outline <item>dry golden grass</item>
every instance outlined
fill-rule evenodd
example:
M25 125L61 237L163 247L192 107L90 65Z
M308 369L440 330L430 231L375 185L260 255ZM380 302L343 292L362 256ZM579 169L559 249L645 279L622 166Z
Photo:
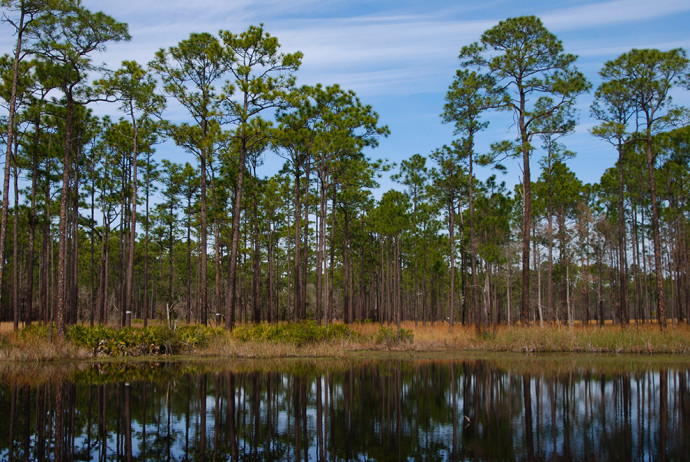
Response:
M360 339L316 343L297 346L289 343L256 341L240 341L229 335L222 336L197 353L204 356L228 356L242 358L315 357L332 357L337 358L379 352L462 352L577 353L690 354L690 328L686 325L671 327L663 333L654 325L621 327L607 326L603 328L578 326L571 330L565 326L547 326L543 328L536 326L501 326L478 334L474 327L457 325L450 329L447 323L423 323L405 322L400 326L413 333L413 341L409 343L378 343L376 337L381 325L374 323L355 323L349 327L360 335Z
M214 339L207 345L188 354L202 358L222 357L245 358L365 358L393 352L402 352L411 355L425 353L437 353L447 355L464 352L567 353L659 354L690 355L690 327L686 324L669 327L666 332L661 332L657 325L629 326L625 328L609 325L602 327L577 325L572 330L565 326L501 326L478 334L474 327L457 325L450 329L447 323L423 323L403 322L402 327L413 334L413 342L377 342L380 329L379 323L353 323L350 328L358 334L349 338L299 344L283 341L242 341L227 332ZM68 341L58 339L51 342L44 338L12 332L12 326L9 322L9 332L0 334L0 361L42 361L58 359L81 359L91 357L93 352L76 346Z
M39 339L33 336L22 336L20 333L14 333L0 334L0 360L19 361L43 361L59 359L84 359L91 356L91 352L86 349L78 347L64 339L55 339L51 342L46 339Z
M415 338L412 344L399 346L398 348L420 351L445 351L449 350L480 351L541 352L628 353L657 353L690 354L690 327L686 324L669 327L666 332L661 332L657 324L631 325L625 328L609 325L601 327L579 325L570 329L566 326L549 325L542 328L537 325L531 326L499 326L495 329L489 328L479 335L473 326L456 325L451 329L447 323L416 324L412 322L403 322L402 327L412 332ZM352 329L366 336L372 336L378 328L378 324L353 324Z
M12 332L14 330L14 326L13 322L0 322L0 334ZM24 323L20 323L20 328L24 327Z

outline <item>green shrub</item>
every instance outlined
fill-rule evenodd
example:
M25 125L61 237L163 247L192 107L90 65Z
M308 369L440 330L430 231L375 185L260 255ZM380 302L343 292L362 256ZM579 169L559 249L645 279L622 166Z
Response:
M49 326L46 324L39 324L35 323L24 327L24 328L19 330L18 335L22 338L48 338L49 334ZM54 333L55 335L55 329L53 327Z
M397 329L391 328L393 327L380 326L379 330L375 337L376 344L383 344L389 346L406 343L412 343L414 336L412 332L403 328L400 329L400 336L398 337Z
M104 326L85 327L85 326L76 325L70 327L67 333L67 338L76 345L91 349L95 355L120 356L129 356L167 354L172 354L208 344L211 338L218 336L222 333L222 329L199 326L187 326L177 329L170 329L165 326L152 326L144 328L125 327L120 329Z
M222 327L190 326L183 326L176 330L177 337L182 345L186 347L204 347L208 345L212 339L222 336L225 331Z
M322 326L314 321L302 321L304 322L292 323L270 324L266 323L260 324L243 325L236 327L233 331L233 336L237 339L243 341L263 342L268 341L282 343L290 343L298 346L326 341L342 340L355 338L359 336L347 326L340 324L333 324L326 326Z

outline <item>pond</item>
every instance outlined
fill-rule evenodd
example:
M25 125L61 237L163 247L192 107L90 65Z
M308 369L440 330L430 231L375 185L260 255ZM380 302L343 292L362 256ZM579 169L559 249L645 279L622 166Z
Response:
M276 361L179 361L93 364L82 363L53 366L0 364L0 460L154 460L299 460L322 461L377 460L688 460L690 453L690 364L680 359L663 360L617 357L590 360L567 357L531 358L513 355L482 359L412 359Z

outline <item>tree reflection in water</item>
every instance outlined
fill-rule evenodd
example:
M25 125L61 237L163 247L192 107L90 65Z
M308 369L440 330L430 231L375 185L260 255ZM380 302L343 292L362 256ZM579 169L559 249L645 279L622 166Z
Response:
M45 381L2 371L0 379L0 453L0 460L313 460L546 460L557 459L624 460L687 460L690 452L690 369L686 366L656 368L652 367L619 372L579 366L557 371L536 367L523 370L501 367L489 361L405 361L387 360L343 364L294 363L271 370L232 370L215 367L184 367L173 363L133 367L129 373L85 369L61 379L58 374Z

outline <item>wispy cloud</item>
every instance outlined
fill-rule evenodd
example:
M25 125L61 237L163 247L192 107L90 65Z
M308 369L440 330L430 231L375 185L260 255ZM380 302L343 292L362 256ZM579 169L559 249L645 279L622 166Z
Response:
M579 55L578 65L594 81L603 62L635 47L668 49L678 47L690 48L687 24L690 20L690 2L686 0L580 0L574 1L532 0L525 2L510 0L489 0L482 2L459 2L455 0L431 0L424 2L409 0L231 0L169 0L164 2L151 0L83 0L85 6L93 10L103 10L119 20L128 22L133 39L130 43L109 45L106 53L92 56L114 68L124 59L134 59L142 63L150 62L158 48L166 48L188 37L191 32L243 31L250 25L264 22L267 31L279 39L285 52L302 51L305 57L298 75L298 84L335 83L356 91L365 103L376 101L375 109L385 115L394 133L382 145L391 156L408 154L410 149L423 153L444 142L450 127L438 130L443 97L458 65L457 56L462 46L478 40L483 32L508 16L538 15L548 28L563 40L567 51ZM587 130L592 124L587 111L592 96L580 98L581 119L578 131L567 140L587 161L582 165L594 178L601 169L592 169L594 153L601 153L601 142L592 138ZM514 123L508 113L492 117L491 127L484 133L487 140L510 138L515 134ZM0 48L6 52L11 49L14 40L6 26L0 25ZM171 103L168 117L181 118L185 115ZM689 94L685 92L676 99L687 106Z
M598 27L609 24L616 24L628 22L653 19L690 11L690 3L686 0L616 0L603 2L594 2L575 7L559 9L551 11L544 11L540 16L546 26L555 30L568 30Z
M643 37L639 37L632 42L628 42L610 46L601 46L600 41L591 41L584 43L575 44L571 51L581 57L617 56L634 48L654 48L662 50L668 50L676 48L688 47L688 41L678 40L670 41L650 42Z

